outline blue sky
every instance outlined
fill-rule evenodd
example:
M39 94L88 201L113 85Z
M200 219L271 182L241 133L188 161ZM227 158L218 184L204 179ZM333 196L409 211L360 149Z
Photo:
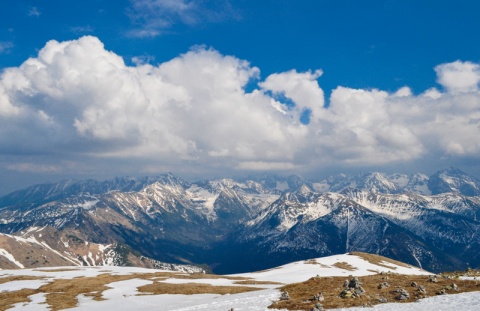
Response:
M6 0L0 12L0 111L0 194L33 183L69 177L105 178L118 175L148 175L169 171L188 177L246 175L257 172L294 173L311 177L352 170L421 171L429 173L453 164L479 177L480 63L479 19L480 5L479 1L311 0L220 1L216 0L127 0L45 1Z

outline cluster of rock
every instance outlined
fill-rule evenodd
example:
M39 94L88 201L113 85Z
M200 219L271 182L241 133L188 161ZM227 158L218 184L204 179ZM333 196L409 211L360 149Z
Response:
M410 299L410 295L408 291L402 288L401 288L393 291L393 292L397 294L396 299L402 301L402 300L406 300Z
M340 295L341 298L357 298L365 294L365 290L363 289L362 284L358 278L356 277L355 277L350 280L351 281L345 280L343 287L344 287Z
M459 290L458 286L454 283L445 287L441 290L436 293L438 295L444 295L448 293L448 291L455 290L453 291L457 291Z
M387 282L383 282L381 283L376 287L379 289L387 288L390 287L389 283Z

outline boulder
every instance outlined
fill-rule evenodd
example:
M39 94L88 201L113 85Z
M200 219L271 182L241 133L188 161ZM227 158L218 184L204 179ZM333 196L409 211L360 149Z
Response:
M284 292L282 292L280 298L280 300L290 300L290 297L288 292L286 291Z
M404 289L398 289L393 291L398 294L396 297L397 300L408 300L410 298L410 294Z
M417 291L422 294L426 295L427 293L427 292L424 286L422 285L418 286L418 287Z

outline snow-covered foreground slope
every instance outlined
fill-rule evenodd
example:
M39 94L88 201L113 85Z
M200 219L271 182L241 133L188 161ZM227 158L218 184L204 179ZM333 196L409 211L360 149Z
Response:
M392 262L381 262L382 265L374 264L359 256L355 255L343 254L296 262L281 266L276 268L258 272L238 274L237 276L249 277L261 281L271 281L283 283L290 283L301 282L315 276L325 277L338 276L361 276L372 275L382 272L392 272L409 275L427 275L431 273L413 266L404 264L400 265ZM349 267L350 265L351 269L345 269L340 267Z
M248 310L252 311L271 310L266 308L275 300L279 300L280 293L277 288L284 284L304 281L316 276L326 277L333 276L364 276L387 271L403 274L416 275L428 275L426 271L379 257L372 257L362 254L355 255L343 254L293 263L265 271L227 276L191 275L171 272L167 275L160 270L126 267L68 267L64 268L4 270L0 270L0 310L3 295L26 289L37 289L50 283L61 280L79 280L107 275L125 279L106 283L108 289L101 293L104 300L95 300L88 292L77 294L78 304L71 310L136 310L193 311L197 310L224 311L232 308L236 311ZM476 310L480 304L480 292L474 292L429 298L416 303L400 304L385 304L376 306L374 310ZM216 287L254 287L259 288L249 292L234 294L196 294L192 295L178 294L161 294L149 295L138 291L141 287L155 283L189 286L193 283ZM50 310L47 298L48 292L36 292L29 295L30 301L17 303L10 310ZM249 284L239 284L239 278L244 278ZM25 279L13 279L21 276Z
M423 311L427 310L431 311L435 310L442 311L452 310L473 311L478 311L480 308L480 292L472 292L468 293L463 293L451 295L445 295L422 299L414 303L388 303L374 306L371 308L356 307L352 308L328 309L334 311L346 310L351 311Z

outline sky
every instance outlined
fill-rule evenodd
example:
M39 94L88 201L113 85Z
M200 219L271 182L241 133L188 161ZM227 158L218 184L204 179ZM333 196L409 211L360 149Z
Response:
M373 171L429 174L452 165L480 178L480 18L480 2L475 0L438 1L406 0L230 0L92 0L76 1L54 0L3 0L0 7L0 195L36 183L57 181L66 178L87 178L104 179L116 176L144 176L170 172L188 179L245 176L264 173L293 174L315 179L338 173Z

